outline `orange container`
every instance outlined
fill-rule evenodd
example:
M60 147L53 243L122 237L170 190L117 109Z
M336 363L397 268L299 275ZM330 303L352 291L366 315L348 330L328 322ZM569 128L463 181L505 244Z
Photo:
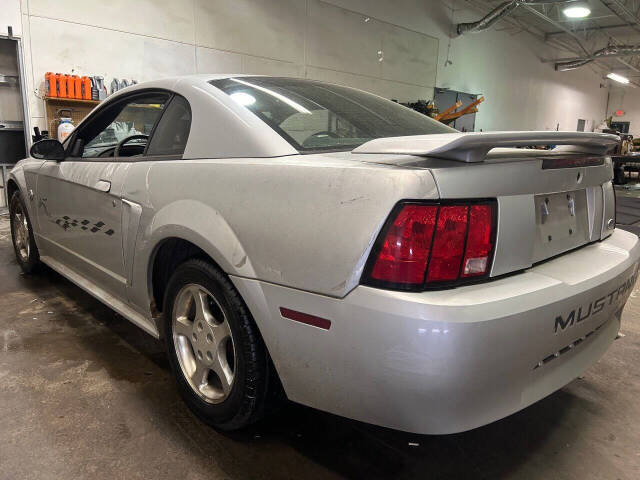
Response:
M74 98L77 99L81 99L82 97L82 81L80 77L76 75L73 76L74 80Z
M58 97L63 98L67 98L67 76L68 75L56 73L56 78L58 86Z
M68 98L75 98L75 83L74 79L75 75L68 75L67 78L67 92Z
M89 100L91 99L91 81L89 77L84 76L81 78L82 84L82 99Z
M56 75L50 71L45 74L45 83L47 91L46 94L49 97L57 97L57 86Z

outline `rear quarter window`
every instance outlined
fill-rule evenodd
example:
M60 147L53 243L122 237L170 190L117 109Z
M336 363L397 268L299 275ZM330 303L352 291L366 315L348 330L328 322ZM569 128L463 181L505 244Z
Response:
M190 107L188 101L179 95L175 95L167 107L156 127L147 150L147 155L183 155L185 150L189 135L192 120Z

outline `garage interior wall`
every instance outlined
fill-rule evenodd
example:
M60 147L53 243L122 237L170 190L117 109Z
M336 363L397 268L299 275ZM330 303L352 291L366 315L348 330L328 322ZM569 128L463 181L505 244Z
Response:
M640 137L640 95L638 88L628 87L612 87L611 89L607 115L613 117L612 122L630 122L629 131L635 138ZM625 113L621 116L616 116L615 112L621 110Z
M553 50L527 33L506 32L499 25L490 31L456 38L449 43L453 22L479 19L479 12L462 10L465 1L417 0L376 1L364 0L177 0L85 2L80 0L4 0L0 15L0 35L5 25L13 25L14 36L22 36L30 126L45 128L42 97L44 90L43 76L46 71L104 76L108 86L112 78L144 80L194 72L264 74L307 77L355 86L401 102L432 98L434 85L486 96L476 120L476 130L560 129L575 130L578 118L593 120L597 125L605 114L607 90L599 87L602 79L587 67L573 72L555 72L551 64L540 63L539 58L567 55ZM454 63L445 66L447 56Z

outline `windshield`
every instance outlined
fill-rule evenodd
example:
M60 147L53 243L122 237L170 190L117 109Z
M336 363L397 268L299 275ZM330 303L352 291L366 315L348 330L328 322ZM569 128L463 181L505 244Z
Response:
M252 111L299 151L334 150L350 150L372 139L386 137L431 134L452 133L457 131L415 111L383 98L351 88L304 79L263 77L239 77L211 81L210 83L227 94L235 101Z

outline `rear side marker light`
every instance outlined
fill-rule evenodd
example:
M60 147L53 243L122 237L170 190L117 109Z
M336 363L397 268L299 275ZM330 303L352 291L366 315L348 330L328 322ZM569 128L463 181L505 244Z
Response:
M373 250L366 267L362 282L374 286L410 290L417 290L441 286L450 286L487 276L489 272L495 244L496 210L496 201L434 204L404 203L395 208Z
M322 329L329 330L331 325L331 321L327 319L297 311L282 307L280 307L280 312L282 317L286 318L302 323L317 327Z

